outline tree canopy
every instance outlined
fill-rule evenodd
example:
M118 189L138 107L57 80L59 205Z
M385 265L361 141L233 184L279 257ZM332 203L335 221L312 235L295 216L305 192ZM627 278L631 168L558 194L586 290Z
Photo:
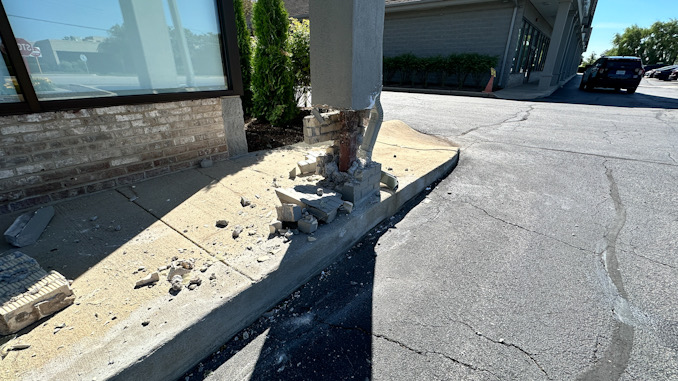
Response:
M636 25L629 26L622 34L616 34L612 42L614 47L604 53L607 55L622 55L637 56L641 58L645 64L650 64L661 63L672 64L678 62L678 20L674 19L664 22L657 21L648 28L642 28Z

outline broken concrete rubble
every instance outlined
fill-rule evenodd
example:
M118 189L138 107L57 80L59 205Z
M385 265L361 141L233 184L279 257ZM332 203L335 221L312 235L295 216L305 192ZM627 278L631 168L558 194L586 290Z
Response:
M283 226L282 221L281 221L275 220L277 221L272 221L269 225L270 230L270 234L274 234L280 230Z
M23 247L35 243L40 237L54 215L54 209L51 205L47 207L41 208L34 212L27 213L20 215L8 229L4 233L6 241L16 247Z
M318 227L318 222L316 218L310 215L305 216L305 217L298 221L298 229L302 232L308 234L310 234L316 231Z
M302 208L298 205L291 203L283 203L281 207L277 207L278 215L278 220L285 222L295 222L302 218Z
M318 196L315 187L307 186L298 186L293 189L276 189L276 193L281 202L295 204L307 209L308 212L313 215L319 220L326 223L330 223L336 216L338 208L343 204L341 197L335 192L328 190L324 191L323 196Z
M45 317L53 314L72 304L75 299L69 281L55 270L47 274L34 259L23 253L16 251L0 257L0 335L6 335L16 332L29 325Z
M158 282L160 279L159 274L158 272L154 272L137 281L135 285L135 288L139 288L145 286Z

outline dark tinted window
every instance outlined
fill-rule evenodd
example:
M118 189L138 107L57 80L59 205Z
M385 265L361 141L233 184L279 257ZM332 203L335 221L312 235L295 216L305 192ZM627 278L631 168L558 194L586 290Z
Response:
M638 60L607 60L605 67L611 69L633 69L640 68L642 63Z

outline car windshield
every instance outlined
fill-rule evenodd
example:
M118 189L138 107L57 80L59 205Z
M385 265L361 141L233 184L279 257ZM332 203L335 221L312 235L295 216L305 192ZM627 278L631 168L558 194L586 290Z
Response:
M640 61L632 60L608 60L605 66L609 69L633 69L641 67L641 65Z

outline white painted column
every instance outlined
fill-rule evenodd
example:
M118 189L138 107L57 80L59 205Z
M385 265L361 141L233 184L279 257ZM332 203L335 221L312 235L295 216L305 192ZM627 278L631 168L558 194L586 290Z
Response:
M556 19L551 37L545 65L539 83L539 89L548 89L551 85L558 62L558 58L567 24L567 21L569 17L569 11L572 4L572 0L561 0L559 3Z
M129 30L129 39L125 41L128 45L129 57L133 57L141 89L155 89L176 88L178 84L177 73L169 33L169 29L165 16L165 12L162 0L119 0L119 2L125 25Z

